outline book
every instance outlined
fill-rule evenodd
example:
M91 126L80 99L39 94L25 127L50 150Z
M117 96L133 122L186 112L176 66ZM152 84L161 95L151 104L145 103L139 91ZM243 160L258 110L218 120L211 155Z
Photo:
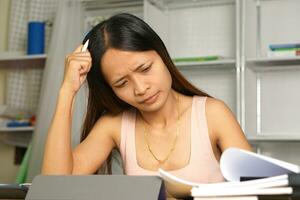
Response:
M300 49L300 48L277 48L272 50L271 48L271 51L276 51L274 52L279 51L299 51Z
M297 165L273 158L236 148L228 148L222 153L220 160L220 166L221 172L226 180L226 182L214 183L197 183L184 180L162 169L159 169L160 176L164 180L166 188L169 194L175 197L180 198L188 196L206 197L219 196L219 197L226 196L260 195L281 194L293 194L293 187L300 186L300 169ZM239 181L244 177L259 177L259 179L244 181Z
M292 44L273 44L269 45L269 50L267 53L267 57L272 58L292 57L300 56L300 44L294 43L290 43Z
M216 189L207 189L203 190L199 188L193 188L191 194L192 196L197 197L221 197L232 196L261 195L288 195L293 194L293 188L291 187L283 186L285 187L280 187L260 188L240 187L238 189L234 187L227 187L229 188L214 190Z
M239 181L243 177L268 177L286 174L293 173L300 173L300 167L297 165L277 159L262 155L252 152L236 148L227 148L222 154L220 160L220 165L221 171L224 177L228 181Z
M217 197L196 197L192 199L194 200L299 200L299 198L298 196L288 195L248 195L250 196L246 195L248 196L235 196Z
M269 45L269 47L272 51L280 49L295 48L300 48L300 44L298 43L289 43L285 44L273 44Z
M267 53L267 57L272 58L276 58L289 57L293 57L300 56L300 50L277 50L273 51L268 51Z
M159 171L161 176L165 182L166 189L170 195L174 197L181 198L189 196L200 197L216 197L250 195L289 195L293 194L293 187L300 187L300 174L288 174L265 178L240 182L241 181L234 181L215 183L195 183L184 180L177 177L161 169ZM297 181L291 181L291 179L297 179Z
M218 60L222 58L223 57L215 55L211 55L209 56L193 57L189 57L175 58L171 59L176 63L187 62L198 62L213 61Z

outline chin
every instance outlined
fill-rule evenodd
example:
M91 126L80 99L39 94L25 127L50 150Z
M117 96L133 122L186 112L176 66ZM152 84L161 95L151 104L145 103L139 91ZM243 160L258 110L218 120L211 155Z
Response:
M155 112L159 110L160 110L161 106L155 106L157 105L153 106L155 105L151 106L153 105L149 106L143 106L138 109L145 112Z

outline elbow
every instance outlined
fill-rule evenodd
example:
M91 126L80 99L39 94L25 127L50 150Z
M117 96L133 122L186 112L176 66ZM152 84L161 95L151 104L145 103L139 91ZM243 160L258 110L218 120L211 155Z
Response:
M73 169L71 167L65 166L59 166L61 167L55 166L51 166L43 165L42 167L41 174L44 175L72 175L72 173Z

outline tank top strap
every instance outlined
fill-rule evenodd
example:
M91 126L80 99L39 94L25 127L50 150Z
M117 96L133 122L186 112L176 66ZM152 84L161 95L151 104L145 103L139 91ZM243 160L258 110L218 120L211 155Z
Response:
M204 120L206 122L205 104L206 104L207 97L205 96L197 96L193 97L195 98L195 109L194 109L196 114L201 121Z
M135 117L136 115L135 110L131 109L132 110L127 110L123 112L122 117L121 132L120 147L120 151L124 166L129 161L132 148L133 139L135 132Z
M192 124L193 124L191 133L193 134L192 137L192 146L193 154L198 156L200 152L204 153L213 160L214 157L210 140L209 135L209 133L207 123L205 106L207 98L208 97L198 96L194 96L194 108L191 121L192 120L193 120ZM200 162L200 160L199 160L195 162Z

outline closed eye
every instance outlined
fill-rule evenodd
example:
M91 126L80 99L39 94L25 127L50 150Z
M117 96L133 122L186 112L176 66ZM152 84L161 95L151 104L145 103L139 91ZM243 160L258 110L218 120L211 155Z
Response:
M143 69L142 68L142 72L146 72L150 70L151 66L151 65L147 67Z
M127 81L126 81L122 82L122 83L115 86L115 87L119 88L124 87L127 83Z

